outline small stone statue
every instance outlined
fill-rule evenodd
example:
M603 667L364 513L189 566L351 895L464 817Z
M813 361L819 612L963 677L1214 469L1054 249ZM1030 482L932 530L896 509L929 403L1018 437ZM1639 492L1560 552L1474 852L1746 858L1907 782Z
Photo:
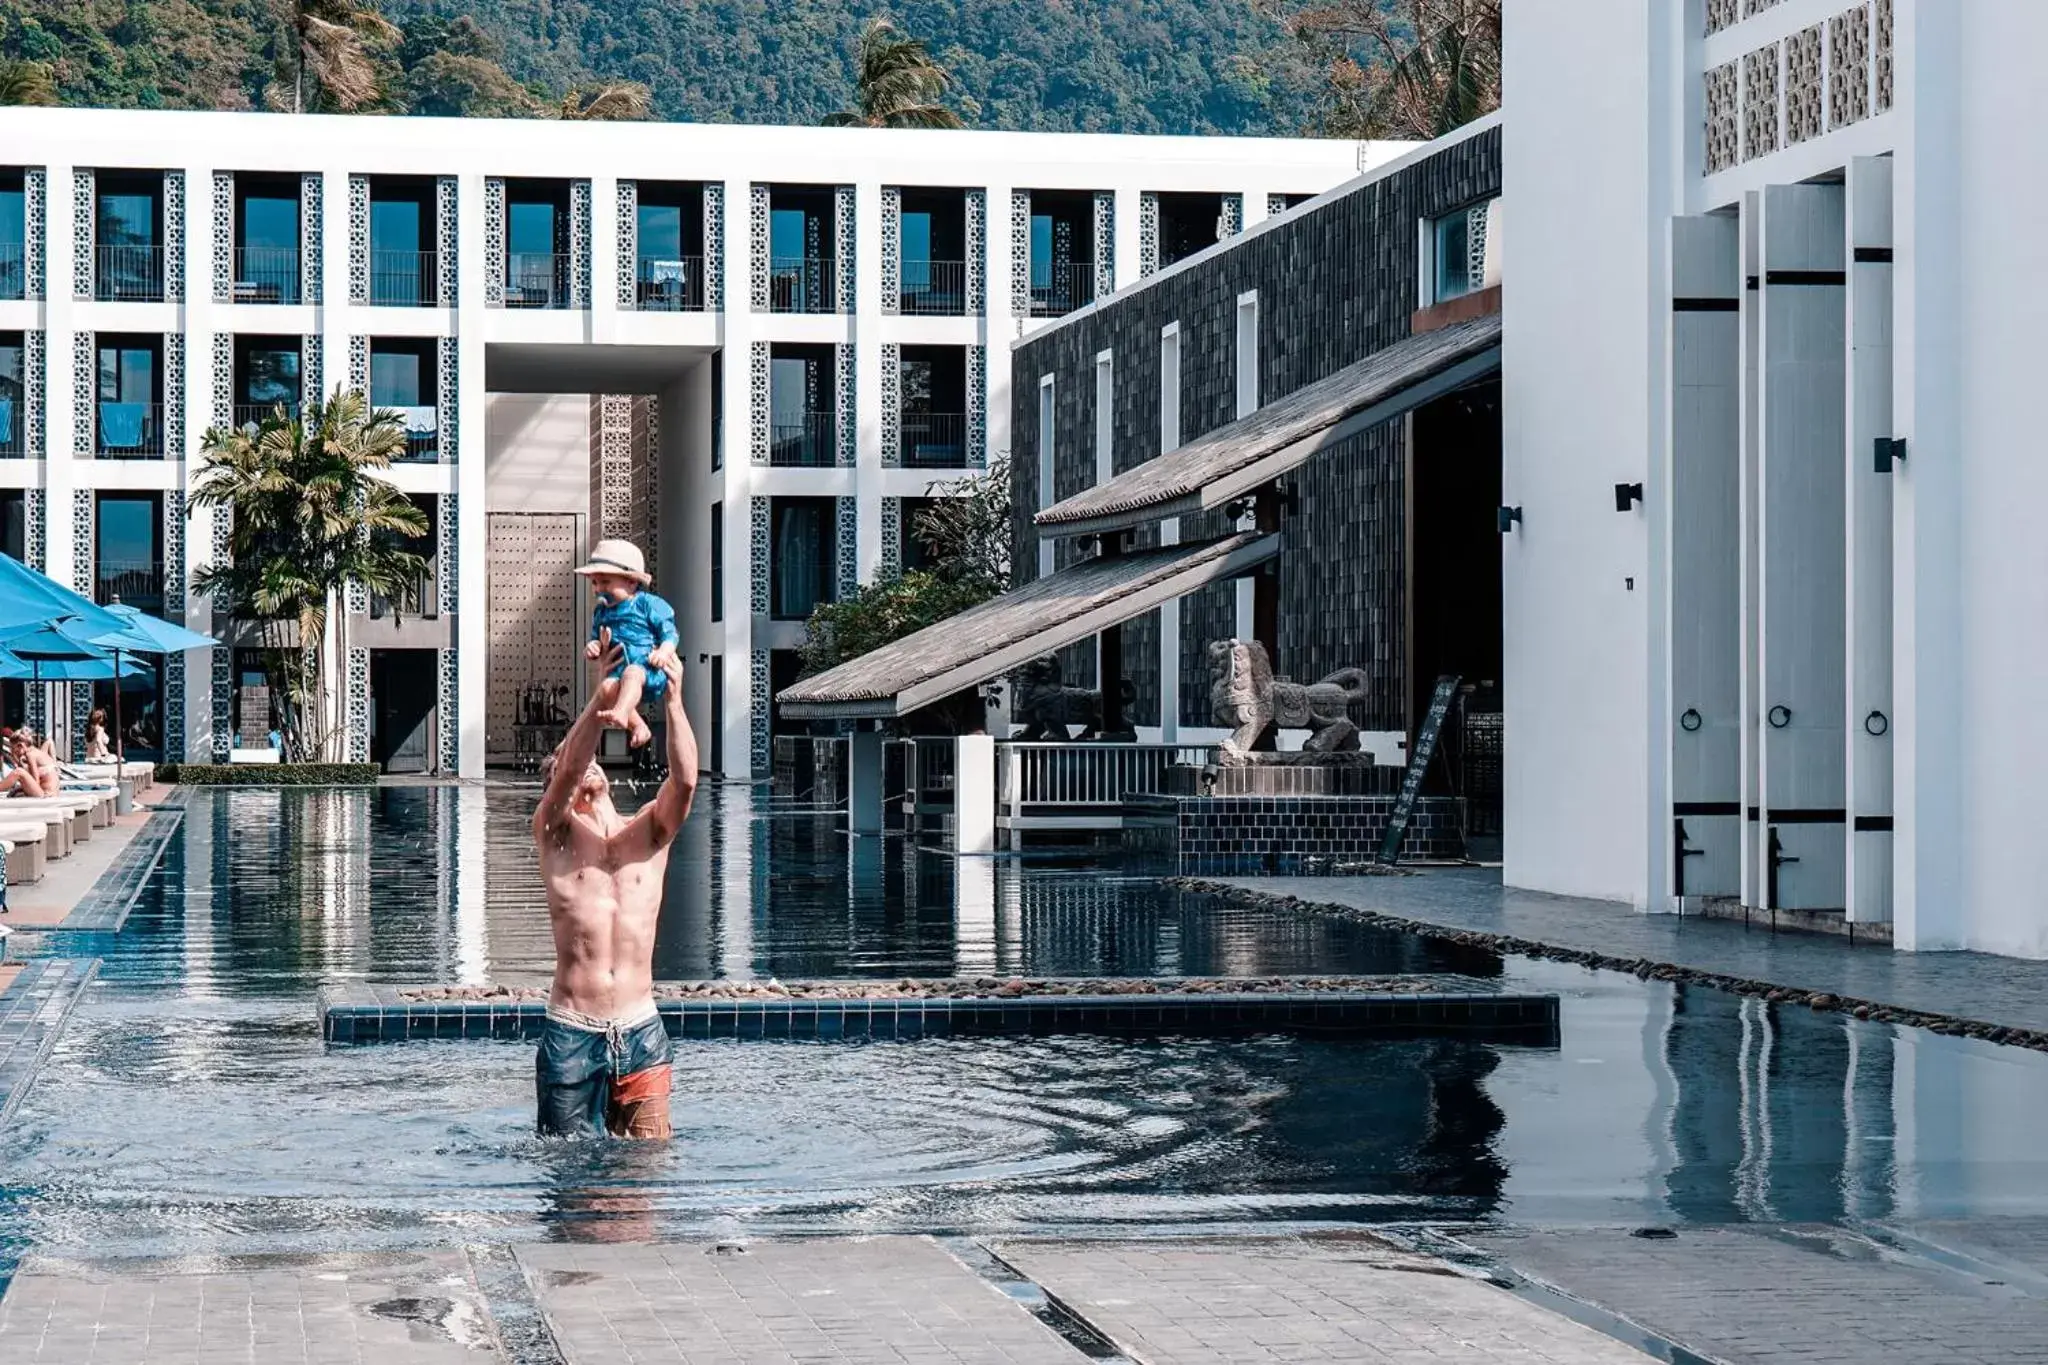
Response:
M1212 641L1207 648L1213 721L1234 731L1219 746L1222 761L1239 760L1255 750L1271 751L1276 745L1278 728L1307 728L1311 733L1303 745L1303 753L1351 753L1360 749L1359 731L1347 715L1348 703L1366 695L1370 680L1363 669L1344 668L1311 685L1274 679L1266 650L1261 643L1234 639Z
M1013 689L1013 719L1024 728L1015 737L1019 741L1069 740L1069 726L1082 726L1079 740L1098 738L1103 722L1101 692L1096 689L1063 685L1058 657L1046 654L1024 665L1018 672ZM1128 679L1120 680L1121 692L1126 706L1135 698L1135 689Z

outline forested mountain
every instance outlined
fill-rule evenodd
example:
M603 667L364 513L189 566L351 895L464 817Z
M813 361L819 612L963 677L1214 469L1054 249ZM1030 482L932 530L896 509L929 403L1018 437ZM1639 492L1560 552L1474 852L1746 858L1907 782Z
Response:
M953 99L973 127L1029 130L1194 133L1294 134L1315 126L1326 105L1327 71L1252 0L472 0L384 0L377 6L405 35L371 47L394 76L379 107L389 112L510 113L525 100L546 107L567 91L622 80L646 84L657 119L813 125L851 99L855 34L869 14L886 11L905 32L921 37L957 80ZM62 104L125 107L286 108L294 83L293 0L0 0L0 55L50 64Z

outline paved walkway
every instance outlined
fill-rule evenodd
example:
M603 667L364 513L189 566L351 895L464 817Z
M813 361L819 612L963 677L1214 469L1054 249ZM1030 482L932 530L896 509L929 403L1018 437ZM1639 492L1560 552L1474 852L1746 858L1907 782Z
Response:
M1502 888L1498 871L1485 869L1433 869L1409 876L1217 878L1219 886L1373 913L1421 925L1518 938L1562 949L1625 961L1640 960L1702 973L1867 1001L1898 1009L2048 1034L2048 962L1977 953L1913 953L1848 943L1828 935L1772 932L1728 920L1641 914L1619 904Z
M1075 1242L1005 1243L991 1250L1105 1335L1122 1353L1147 1365L1278 1365L1283 1362L1365 1365L1380 1362L1518 1362L1522 1365L1643 1365L1644 1355L1561 1315L1553 1314L1492 1285L1446 1273L1440 1264L1356 1245L1232 1239L1207 1243Z
M2023 1284L1996 1271L1917 1254L1913 1238L1899 1244L1829 1229L1786 1227L1682 1228L1669 1240L1647 1240L1616 1229L1509 1233L1470 1239L1529 1276L1628 1319L1703 1356L1737 1365L2023 1365L2048 1361L2048 1299L2041 1273L2048 1270L2048 1221L2028 1219L1904 1230L1944 1238L1950 1250L2014 1259Z
M646 1246L542 1246L517 1251L567 1365L708 1365L712 1362L973 1362L977 1365L1079 1365L1082 1357L1050 1328L928 1238L891 1237L757 1242L744 1247L701 1244Z
M335 1257L273 1268L251 1267L194 1274L146 1263L115 1268L35 1266L15 1278L0 1309L0 1359L25 1365L462 1365L501 1361L494 1331L461 1252L430 1254Z

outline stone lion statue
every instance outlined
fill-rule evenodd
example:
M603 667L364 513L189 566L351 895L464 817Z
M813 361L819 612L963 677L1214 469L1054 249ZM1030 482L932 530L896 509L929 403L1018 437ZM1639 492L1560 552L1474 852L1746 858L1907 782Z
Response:
M1311 732L1302 749L1306 752L1354 752L1360 748L1358 729L1347 716L1348 702L1365 697L1370 682L1363 669L1344 668L1310 685L1274 679L1267 651L1259 642L1234 639L1212 641L1207 649L1214 723L1233 729L1219 747L1224 757L1237 757L1259 749L1273 749L1278 728L1307 728Z
M1020 741L1069 740L1069 726L1081 726L1080 740L1097 738L1102 725L1102 694L1097 689L1064 685L1057 656L1043 655L1019 668L1012 693L1012 719L1025 728L1015 737ZM1128 679L1121 680L1121 693L1127 706L1135 698L1135 689Z

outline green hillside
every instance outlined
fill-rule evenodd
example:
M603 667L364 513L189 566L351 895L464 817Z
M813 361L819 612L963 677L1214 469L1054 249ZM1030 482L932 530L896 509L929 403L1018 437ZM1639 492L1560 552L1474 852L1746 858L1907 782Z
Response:
M393 82L393 104L423 112L492 112L503 103L489 88L493 62L541 100L606 80L639 80L652 90L656 117L675 120L812 124L850 99L853 36L868 15L885 10L910 34L923 37L959 80L956 101L976 127L1029 130L1176 133L1294 134L1315 123L1325 87L1321 71L1249 0L870 0L384 0L381 10L407 32L408 42L387 59L412 78ZM262 108L267 84L290 89L290 4L285 0L0 0L0 54L53 63L63 104L124 107ZM489 39L482 53L473 38L454 53L430 51L460 15L472 15Z

